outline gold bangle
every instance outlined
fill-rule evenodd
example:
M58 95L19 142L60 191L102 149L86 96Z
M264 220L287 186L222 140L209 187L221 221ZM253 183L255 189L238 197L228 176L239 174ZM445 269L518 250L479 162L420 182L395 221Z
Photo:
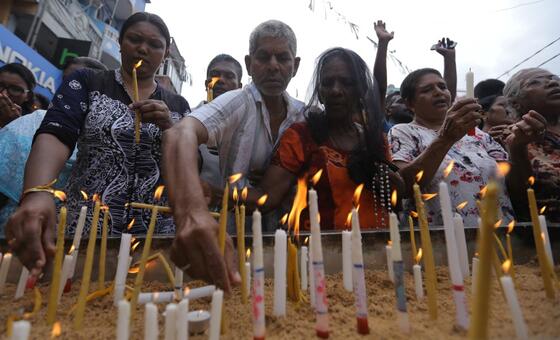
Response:
M64 192L53 188L52 187L57 181L57 179L53 179L51 182L45 185L41 185L37 186L24 190L20 198L19 203L21 203L21 202L26 195L30 193L41 192L45 192L49 193L63 201L65 200L66 196Z

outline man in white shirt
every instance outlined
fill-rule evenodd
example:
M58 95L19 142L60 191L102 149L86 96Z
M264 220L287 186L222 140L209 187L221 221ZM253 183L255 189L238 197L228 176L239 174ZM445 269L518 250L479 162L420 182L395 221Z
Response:
M303 120L303 103L289 96L285 91L292 77L296 74L301 59L296 56L297 42L293 30L286 24L274 19L258 25L250 35L249 54L245 58L246 67L253 82L241 90L229 91L208 104L201 107L165 133L163 145L164 159L164 172L176 227L176 236L171 248L171 257L177 266L187 271L189 276L213 282L229 292L232 281L237 284L240 280L231 239L227 239L225 254L221 256L217 240L219 226L215 219L210 215L204 198L197 167L198 145L216 146L219 150L221 179L236 173L244 173L245 184L252 184L246 179L257 176L265 171L273 150L281 135L292 123Z

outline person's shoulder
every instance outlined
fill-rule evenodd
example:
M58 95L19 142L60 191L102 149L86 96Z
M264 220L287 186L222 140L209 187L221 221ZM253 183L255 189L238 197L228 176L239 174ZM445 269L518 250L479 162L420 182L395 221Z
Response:
M402 124L397 124L392 126L389 130L388 133L389 135L396 134L406 134L415 133L415 131L419 131L419 130L416 125L409 123L400 123Z

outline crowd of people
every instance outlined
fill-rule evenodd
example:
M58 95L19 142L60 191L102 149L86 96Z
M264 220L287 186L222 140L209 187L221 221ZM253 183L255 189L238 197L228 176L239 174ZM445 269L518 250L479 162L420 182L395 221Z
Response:
M9 219L1 221L9 246L32 272L38 275L53 252L56 211L54 195L40 188L55 179L68 197L68 235L74 232L80 207L87 203L79 191L96 194L110 210L109 233L116 236L126 231L138 234L146 233L150 212L130 209L129 202L155 203L154 190L163 183L166 191L158 204L170 204L174 216L159 216L155 232L175 236L170 250L173 262L192 276L214 282L226 289L239 280L231 239L227 238L226 254L221 257L217 239L219 225L208 211L219 209L225 183L232 174L244 174L235 186L250 188L246 203L250 211L262 195L266 194L264 230L273 231L292 202L295 185L300 179L308 183L319 170L323 174L314 185L318 193L322 229L344 229L356 186L365 184L359 203L361 227L365 229L387 228L390 192L397 189L405 212L416 209L409 193L417 180L425 193L437 192L437 185L446 175L453 205L468 202L460 211L467 227L476 227L479 213L476 201L487 182L496 176L498 162L509 162L512 170L504 177L500 202L502 221L527 219L525 190L530 176L534 176L539 206L547 205L547 218L553 222L560 221L560 206L557 193L560 186L560 82L559 77L541 68L522 69L505 83L495 79L484 80L475 87L475 98L457 98L456 43L442 38L433 48L444 57L444 73L428 67L412 71L403 81L398 92L387 93L386 57L389 43L394 37L380 20L373 25L379 41L372 72L363 58L349 48L330 48L317 58L309 102L303 103L285 91L299 68L296 33L285 23L271 19L258 25L249 36L249 52L244 61L251 82L242 87L242 65L227 53L216 56L208 65L205 87L212 83L213 97L192 109L184 98L164 88L155 79L156 71L169 52L170 32L161 18L149 13L135 13L125 21L120 32L122 68L108 71L93 59L79 58L69 65L63 81L47 110L32 111L34 78L21 64L10 64L0 68L0 159L2 165L0 208ZM438 199L426 202L430 224L441 225L442 221ZM139 60L144 61L137 71L138 100L134 100L132 69ZM135 113L141 115L140 143L135 143ZM91 225L92 213L89 209L84 236ZM449 175L443 173L450 163L455 163Z

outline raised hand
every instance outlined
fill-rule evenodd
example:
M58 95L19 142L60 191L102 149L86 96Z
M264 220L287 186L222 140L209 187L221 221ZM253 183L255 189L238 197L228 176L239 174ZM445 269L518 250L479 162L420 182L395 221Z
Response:
M378 22L374 22L374 28L379 41L380 42L387 42L393 39L394 37L394 32L390 32L390 34L386 29L386 23L381 20L376 21Z
M440 40L433 46L435 50L445 58L448 57L454 57L455 55L455 50L456 42L448 38L445 38L445 37Z

